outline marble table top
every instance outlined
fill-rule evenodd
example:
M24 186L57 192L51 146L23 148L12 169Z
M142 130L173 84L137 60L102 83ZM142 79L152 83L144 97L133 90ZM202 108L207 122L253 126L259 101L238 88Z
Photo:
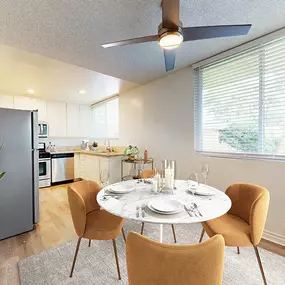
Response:
M215 194L211 196L204 196L194 195L189 192L187 181L183 180L175 180L176 191L163 191L160 193L154 193L152 190L153 185L138 181L136 180L127 181L119 182L121 186L129 187L130 183L134 188L134 190L125 194L114 194L108 190L112 188L112 184L104 188L98 193L97 200L100 206L107 211L117 216L124 218L147 223L168 224L182 224L202 222L216 218L228 212L231 206L231 201L225 193L219 190L207 185L200 184L199 187L206 187L211 189ZM178 213L169 215L159 214L154 212L148 208L147 204L153 199L158 199L162 199L166 198L175 200L184 205L188 206L195 202L203 216L193 215L191 218L182 205L183 210ZM137 206L141 207L145 203L145 215L143 218L140 210L140 216L137 216Z

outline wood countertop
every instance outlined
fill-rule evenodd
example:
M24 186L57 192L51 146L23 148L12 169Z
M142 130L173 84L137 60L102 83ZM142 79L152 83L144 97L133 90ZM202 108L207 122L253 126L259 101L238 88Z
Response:
M90 155L98 156L103 157L113 157L124 156L124 153L118 152L104 153L106 152L99 152L88 150L57 150L59 151L49 152L52 154L59 154L72 153L76 153Z

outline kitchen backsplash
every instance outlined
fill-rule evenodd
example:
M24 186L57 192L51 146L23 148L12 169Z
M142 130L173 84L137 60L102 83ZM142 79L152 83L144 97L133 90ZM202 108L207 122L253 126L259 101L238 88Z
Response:
M51 138L53 139L45 138L39 138L39 142L45 142L47 147L48 146L50 141L53 146L54 144L56 148L59 149L69 148L80 147L82 142L85 138L79 139L81 138ZM104 146L105 144L105 140L89 140L90 144L91 143L95 141L97 142L99 146ZM118 145L118 140L110 140L110 145L113 146Z

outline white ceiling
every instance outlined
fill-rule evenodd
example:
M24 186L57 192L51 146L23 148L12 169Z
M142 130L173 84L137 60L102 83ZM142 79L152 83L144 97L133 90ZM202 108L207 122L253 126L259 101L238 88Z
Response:
M161 20L160 0L86 0L82 1L74 0L20 0L16 1L6 0L0 0L0 42L99 72L137 83L144 83L165 75L163 55L157 43L147 43L108 49L101 48L101 43L154 34L157 32L157 27ZM248 36L223 39L208 40L184 43L177 53L176 69L181 68L202 59L285 26L285 0L181 0L180 18L184 26L233 24L252 23L253 26Z
M60 101L84 103L92 103L99 100L117 93L125 91L135 87L136 85L132 83L99 73L42 56L31 53L5 45L0 45L0 93L15 95L24 95L29 88L35 91L34 97ZM79 90L85 90L86 94L79 94Z

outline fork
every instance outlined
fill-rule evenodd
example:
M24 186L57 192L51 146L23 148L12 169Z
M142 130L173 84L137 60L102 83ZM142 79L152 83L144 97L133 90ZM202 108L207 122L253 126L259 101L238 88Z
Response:
M196 204L194 201L193 206L199 214L202 218L203 216L200 211L197 204Z
M142 204L141 208L141 212L143 219L145 216L145 209L146 205L144 204Z
M187 207L189 211L191 211L194 215L195 217L199 217L199 216L195 210L196 210L193 204L192 204Z
M184 207L185 210L191 218L193 217L190 213L190 211L186 206L185 204Z

